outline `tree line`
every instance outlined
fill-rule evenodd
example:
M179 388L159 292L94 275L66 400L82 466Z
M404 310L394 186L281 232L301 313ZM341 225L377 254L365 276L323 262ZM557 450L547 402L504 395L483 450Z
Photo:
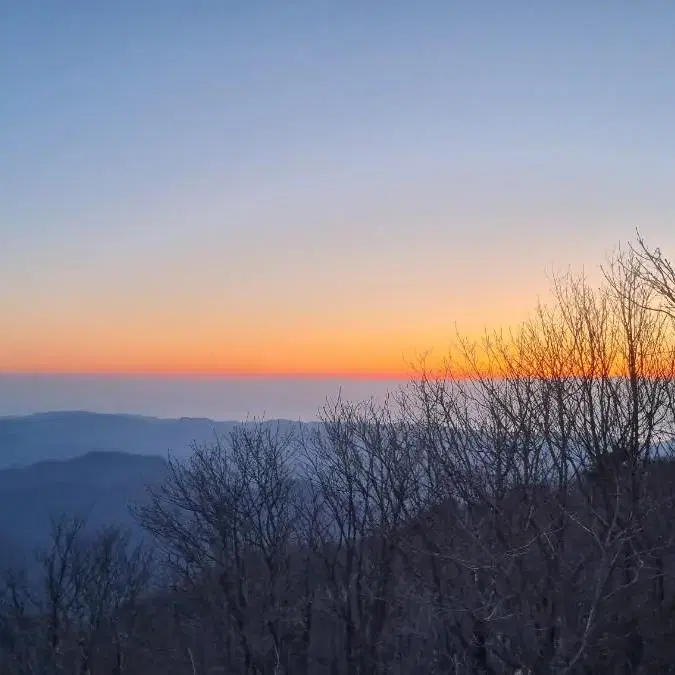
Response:
M669 260L640 240L606 264L599 288L572 274L554 280L553 300L514 332L489 334L479 341L460 340L457 355L440 374L421 367L413 379L383 403L334 400L323 407L317 428L275 429L265 424L243 425L218 443L194 446L187 461L170 459L168 477L134 513L149 536L140 545L114 525L92 534L81 520L65 516L54 519L51 544L38 554L39 571L7 570L0 585L0 675L84 674L401 675L420 672L447 674L622 674L675 672L675 339L675 274Z

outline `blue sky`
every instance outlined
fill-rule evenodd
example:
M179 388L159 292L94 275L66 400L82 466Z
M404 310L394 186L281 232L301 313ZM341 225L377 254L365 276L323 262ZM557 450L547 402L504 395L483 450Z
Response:
M380 2L26 2L7 3L0 29L4 53L0 73L6 96L0 106L0 309L6 329L0 337L0 366L17 371L130 371L389 372L415 349L442 348L458 326L469 331L519 320L548 288L546 272L569 264L595 266L620 241L631 237L636 226L663 251L675 251L675 159L672 123L675 100L675 7L672 3Z

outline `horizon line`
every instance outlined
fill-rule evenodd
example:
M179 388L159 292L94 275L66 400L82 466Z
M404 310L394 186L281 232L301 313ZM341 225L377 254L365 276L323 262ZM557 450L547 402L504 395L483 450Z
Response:
M95 370L44 370L0 369L0 376L41 377L91 377L112 378L193 379L247 379L310 380L333 379L368 380L408 380L415 377L415 373L411 371L396 371L392 372L370 371L254 371L220 370L209 371L197 370Z

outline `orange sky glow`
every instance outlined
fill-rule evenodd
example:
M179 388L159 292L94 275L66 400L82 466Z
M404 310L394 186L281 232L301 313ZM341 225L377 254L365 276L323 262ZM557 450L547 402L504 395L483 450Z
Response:
M674 42L670 22L654 11L615 11L555 2L539 15L526 3L489 13L469 3L430 3L422 13L414 3L367 3L356 13L344 3L310 3L300 12L294 3L270 3L264 12L253 3L209 3L210 11L196 12L186 3L161 3L161 22L152 3L121 3L103 3L108 10L83 12L80 3L41 3L40 13L19 1L3 20L3 84L12 94L0 108L2 197L0 204L0 373L104 374L172 376L406 378L428 351L427 368L440 369L458 333L479 340L484 332L518 325L550 291L551 272L573 266L601 279L599 268L616 244L633 240L636 226L652 245L675 252L672 133Z
M351 312L276 313L271 309L262 314L231 311L226 307L207 316L194 311L187 302L162 313L148 314L92 308L77 317L56 310L24 315L0 337L0 371L37 374L100 374L221 377L343 377L359 379L397 379L410 377L424 358L427 367L433 370L441 368L457 335L458 327L439 296L436 306L386 308L369 314L366 307L355 305ZM506 307L492 308L477 297L476 309L471 312L460 306L455 314L471 329L461 333L479 338L485 327L481 317L492 315L504 320L508 315ZM524 315L524 303L513 303L509 309L515 317Z

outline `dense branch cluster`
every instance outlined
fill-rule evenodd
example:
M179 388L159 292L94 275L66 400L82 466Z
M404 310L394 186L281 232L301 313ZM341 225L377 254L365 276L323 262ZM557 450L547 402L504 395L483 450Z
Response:
M0 606L0 675L56 673L297 675L574 673L675 673L675 460L675 350L670 315L656 306L668 298L654 280L668 280L662 257L644 247L618 256L607 271L608 283L596 290L580 279L565 278L555 283L555 304L541 308L517 333L491 335L479 344L461 342L462 365L473 377L457 378L451 363L446 377L422 373L383 404L336 401L323 408L320 425L290 432L250 423L213 446L195 446L188 462L170 461L168 480L136 512L152 543L135 547L114 528L90 537L77 521L57 521L37 578L7 574Z

